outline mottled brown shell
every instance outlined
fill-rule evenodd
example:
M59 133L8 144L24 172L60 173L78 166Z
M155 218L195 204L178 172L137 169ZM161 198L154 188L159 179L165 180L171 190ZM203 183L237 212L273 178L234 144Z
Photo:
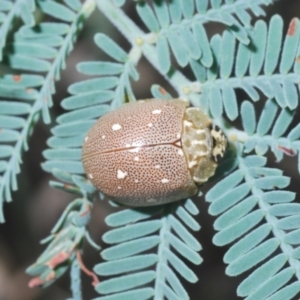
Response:
M200 183L207 180L216 167L216 162L212 163L214 167L209 171L209 175L197 181L194 163L188 161L195 158L192 152L195 146L188 137L182 138L190 129L191 125L184 126L184 121L190 114L186 103L180 99L166 100L157 100L153 99L126 104L100 118L87 134L83 148L83 164L88 177L99 190L115 201L134 206L144 206L161 204L189 197L197 193L198 189L195 182ZM204 144L210 144L203 156L207 160L202 167L209 161L212 162L211 155L213 142L208 128L210 121L207 117L202 125L201 133L205 140Z

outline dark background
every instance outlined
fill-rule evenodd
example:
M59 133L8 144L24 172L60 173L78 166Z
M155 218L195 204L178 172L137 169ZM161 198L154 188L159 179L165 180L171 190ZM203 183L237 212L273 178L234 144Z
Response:
M0 226L0 300L62 300L71 297L69 286L69 272L47 289L29 289L27 285L30 278L23 271L35 261L45 247L39 244L40 240L47 236L66 206L74 198L69 194L50 188L48 182L53 178L42 170L40 165L44 160L41 152L47 148L46 141L50 134L51 126L55 125L55 118L64 111L60 108L60 101L68 96L67 89L70 84L88 78L76 72L76 63L83 61L102 60L108 58L95 45L93 41L94 34L98 32L104 32L109 35L125 49L129 50L129 44L97 9L88 20L71 54L67 60L67 69L62 72L61 80L56 83L57 92L54 96L55 104L51 112L53 121L50 127L40 122L36 127L29 143L30 150L23 155L22 173L18 177L19 190L13 194L13 202L4 206L6 223ZM192 300L201 299L217 300L224 299L239 299L236 295L236 289L243 276L233 278L225 275L226 266L223 262L223 256L227 249L217 247L212 244L212 238L215 232L213 228L214 218L207 214L208 205L202 197L194 200L200 211L198 218L201 228L196 237L204 248L200 253L204 261L200 266L190 265L200 280L195 284L185 284ZM132 85L138 99L147 98L151 96L149 89L152 84L159 84L167 88L169 92L176 96L173 90L168 88L162 77L143 59L137 68L140 73L140 80ZM89 226L91 234L95 241L104 247L101 236L108 229L103 220L112 208L104 201L96 201L94 206L92 219ZM267 15L266 20L278 12L285 20L284 34L291 19L300 15L300 0L282 0L266 8ZM292 178L291 190L297 192L299 188L299 175L297 168L296 158L286 158L278 165L271 153L269 166L279 167L284 170L284 174ZM99 260L99 253L88 245L85 245L83 259L87 266L91 269ZM93 289L90 280L86 275L82 275L84 300L91 299L99 296ZM132 0L125 7L127 13L139 24ZM221 25L210 24L206 27L210 36L223 30ZM299 123L299 114L295 118Z

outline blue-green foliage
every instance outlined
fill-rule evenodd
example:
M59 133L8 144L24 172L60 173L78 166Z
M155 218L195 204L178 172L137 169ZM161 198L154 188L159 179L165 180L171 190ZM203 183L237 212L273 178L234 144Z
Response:
M34 0L18 0L14 1L8 0L2 0L0 4L0 62L2 59L2 50L6 43L6 39L12 24L15 18L20 17L25 25L30 26L34 25L35 21L32 15L36 7Z
M141 75L136 68L142 55L158 70L173 87L177 94L172 96L157 84L152 84L151 93L156 98L183 98L206 111L223 130L229 140L230 148L214 179L226 174L204 197L210 203L209 214L218 216L214 224L217 232L212 241L218 246L231 245L224 257L227 275L234 276L248 272L236 291L238 295L247 299L293 299L300 291L298 268L300 256L300 205L292 202L296 195L286 189L291 181L280 169L268 168L266 154L270 149L278 162L286 155L295 156L300 153L300 124L291 126L298 105L300 74L299 58L300 24L296 18L291 21L287 34L283 33L283 19L275 14L269 22L252 20L253 13L256 17L264 15L262 5L270 5L272 0L194 0L150 1L135 1L134 6L149 32L143 32L120 8L126 0L87 0L82 7L78 0L53 1L49 0L38 0L35 5L43 12L57 19L57 23L40 23L31 28L34 3L29 5L21 16L25 25L15 33L13 43L4 47L4 58L12 68L45 72L45 76L28 74L17 76L8 75L0 77L0 127L4 128L0 134L0 199L11 200L10 190L17 188L16 178L22 149L27 147L26 140L41 111L45 122L49 122L49 109L54 88L53 79L58 79L60 70L65 67L65 57L71 50L83 17L88 15L95 4L131 43L130 52L126 52L108 36L98 32L94 37L95 45L111 57L111 61L97 61L79 62L77 66L78 71L92 78L72 84L68 90L71 95L60 102L66 112L57 118L57 125L51 129L53 135L48 141L49 149L43 152L46 159L43 169L50 172L60 181L51 181L52 186L77 195L77 199L69 205L45 242L50 242L44 253L27 271L37 279L40 285L47 286L64 273L72 262L71 281L72 299L81 299L79 264L76 255L85 239L95 246L86 229L93 198L97 192L85 176L81 160L81 149L86 133L98 118L127 101L136 101L131 85L132 80L137 81ZM102 278L95 288L100 295L97 299L109 300L122 299L190 299L181 281L197 282L197 278L188 263L200 264L202 260L198 252L202 248L191 232L201 229L194 217L199 211L190 198L175 203L150 208L122 209L115 202L110 204L119 209L107 217L106 222L112 229L103 235L103 240L110 246L101 252L102 261L94 267L94 272ZM21 1L4 1L0 11L7 15L0 18L0 22L5 23L9 16L18 17L18 10L13 10ZM216 22L225 25L224 31L208 39L205 23ZM186 79L181 67L190 67L195 80ZM9 27L0 27L5 33L0 39L4 45ZM243 99L238 99L236 91L241 88L246 94ZM235 128L231 121L239 119L243 130ZM264 101L261 112L257 112L256 101ZM63 257L68 264L60 264Z
M101 255L107 262L96 265L94 269L96 273L102 276L116 276L113 278L101 281L96 287L97 291L102 294L109 294L116 293L118 294L96 298L99 299L114 299L115 296L119 299L125 299L128 290L135 289L135 293L138 292L140 296L138 299L149 299L149 294L160 299L167 295L171 295L177 299L189 299L188 295L180 281L177 274L189 282L196 282L197 278L191 269L183 262L182 257L195 264L200 264L202 260L197 252L201 249L199 242L192 236L187 229L195 231L200 229L198 224L190 214L196 215L199 211L190 199L182 202L152 208L134 209L128 209L114 213L107 217L106 222L109 225L116 228L108 232L103 236L103 240L112 246L102 252ZM151 282L152 288L140 288L140 286ZM155 266L156 272L143 270ZM154 221L148 219L156 217ZM148 254L144 254L145 250Z
M68 300L73 300L82 299L81 282L81 272L79 264L77 260L74 260L72 264L70 274L71 278L71 282L72 298Z
M257 15L265 14L259 5L263 3L268 4L273 1L251 1L251 4L245 1L240 1L239 6L231 5L233 1L227 1L227 4L223 4L222 1L211 1L211 7L209 7L209 1L205 0L193 1L195 0L174 0L169 3L165 1L157 1L153 9L144 1L140 1L137 5L137 10L142 20L150 31L155 34L157 56L159 60L160 68L163 73L167 73L171 68L170 50L172 51L179 65L182 67L186 66L192 60L200 61L205 67L211 67L213 61L213 57L206 32L203 26L206 22L214 21L226 25L228 29L238 40L244 44L249 44L249 38L246 29L251 27L250 24L251 18L248 12L250 10ZM239 17L240 21L236 18L236 14ZM229 56L233 57L229 51Z
M271 294L273 299L292 299L300 290L299 279L291 279L298 269L299 249L292 246L299 244L299 219L300 205L295 203L289 203L295 199L295 193L279 190L288 186L290 179L282 175L282 170L265 168L266 158L255 155L250 155L245 157L239 156L238 161L238 169L220 182L206 194L206 201L211 202L209 209L210 214L219 215L214 224L215 229L219 231L215 236L213 240L215 244L220 246L232 244L223 259L228 265L225 272L232 277L252 269L252 273L240 284L237 291L238 295L250 299L267 299ZM276 250L280 252L275 257L271 256ZM238 150L243 151L242 147Z
M43 11L60 20L66 21L69 23L55 22L43 22L33 25L33 18L29 16L29 12L35 7L33 1L19 1L13 3L6 1L0 3L0 7L6 10L10 9L8 15L14 18L20 13L25 23L14 35L13 42L6 45L3 52L4 62L11 68L24 72L20 75L4 75L0 77L0 125L1 129L0 142L0 222L4 221L2 206L4 201L11 201L11 190L17 190L16 176L20 171L21 156L23 151L28 149L27 140L41 113L46 124L50 122L49 109L52 105L52 95L55 91L54 80L59 80L61 68L65 68L65 58L72 49L83 19L90 11L89 7L81 7L80 2L76 0L66 1L70 7L51 1L37 1L36 5ZM9 21L6 17L0 29L5 31ZM43 72L44 76L27 74L28 71L33 72ZM5 36L0 34L1 38Z
M295 109L298 104L298 95L299 63L297 60L299 53L300 24L298 19L292 19L290 26L290 33L293 29L293 34L287 34L283 39L283 21L280 16L276 15L270 20L269 27L264 21L260 20L255 23L253 30L250 35L253 41L247 46L239 42L237 46L233 35L226 30L222 36L214 35L211 41L211 45L217 62L217 66L210 69L206 72L200 64L196 61L191 61L191 66L194 72L203 75L199 80L203 81L201 100L203 106L211 112L212 116L216 118L220 117L224 109L225 113L230 120L234 120L238 114L238 106L235 94L235 89L242 89L247 93L251 100L255 102L260 99L259 90L268 98L274 98L280 107L284 108ZM277 67L279 67L279 73L274 73ZM280 51L283 46L282 53Z
M42 241L44 243L49 243L46 249L33 265L27 268L26 272L34 277L29 284L30 287L40 286L47 287L65 273L69 266L68 262L73 260L74 264L71 270L72 285L71 286L74 295L80 295L80 277L77 271L76 261L75 257L79 255L80 246L85 238L96 248L99 249L93 242L90 237L86 227L90 219L92 206L90 201L84 198L79 198L70 203L52 230L50 236Z
M283 154L294 156L299 152L300 148L299 146L300 128L299 124L295 127L285 136L284 135L289 127L294 117L295 111L285 108L283 109L278 106L274 99L268 99L264 107L260 117L256 123L255 111L252 103L246 100L242 103L241 112L242 119L245 132L248 136L244 144L244 152L249 153L254 150L258 155L264 155L267 151L269 147L276 157L277 161L279 161L283 158ZM237 135L241 134L237 131ZM300 172L299 165L298 168Z

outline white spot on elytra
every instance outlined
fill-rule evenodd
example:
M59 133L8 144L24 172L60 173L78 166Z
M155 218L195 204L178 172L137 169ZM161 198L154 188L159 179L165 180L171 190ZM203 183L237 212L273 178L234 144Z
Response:
M121 186L116 187L119 189L121 189Z
M102 135L102 139L105 139L106 136L104 135Z
M138 140L132 143L133 148L134 147L139 147L144 145L144 142L142 140Z
M140 148L141 147L138 147L128 150L130 152L134 152L132 153L139 152Z
M179 133L177 133L176 138L178 138L178 140L181 136L181 134Z
M119 124L113 124L112 127L113 131L116 131L121 129L123 127Z
M139 157L137 156L135 157L134 158L135 161L139 161Z
M151 198L146 201L148 202L157 202L157 200L152 198Z
M125 147L130 147L132 145L128 144L125 144Z
M159 169L160 167L160 165L155 165L155 167L153 168Z
M93 175L92 174L88 174L88 177L91 179L93 179Z
M154 124L150 123L149 122L148 127L152 127L153 125Z
M135 178L134 182L137 183L140 181L136 179Z
M161 183L166 184L164 183L169 183L169 180L165 178L161 180Z
M161 112L161 110L159 109L155 109L157 110L153 110L152 113L153 114L160 114Z
M183 152L182 149L178 149L178 154L181 156L183 156Z
M123 172L122 170L118 170L117 173L117 178L119 179L123 179L129 174L127 172Z
M89 141L88 140L88 136L85 137L85 142Z

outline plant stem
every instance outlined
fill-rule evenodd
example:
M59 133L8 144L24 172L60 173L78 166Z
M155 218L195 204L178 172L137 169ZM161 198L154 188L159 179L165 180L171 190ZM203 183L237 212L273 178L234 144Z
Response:
M143 54L146 58L168 82L172 85L179 95L183 94L183 90L186 85L190 85L191 82L180 72L177 70L173 70L167 74L163 74L160 69L158 62L157 52L154 46L144 41L143 43L139 44L136 42L138 40L145 40L146 33L141 30L125 13L110 0L97 0L97 6L102 12L120 31L124 36L131 43L133 47L137 47L139 45L141 49Z

